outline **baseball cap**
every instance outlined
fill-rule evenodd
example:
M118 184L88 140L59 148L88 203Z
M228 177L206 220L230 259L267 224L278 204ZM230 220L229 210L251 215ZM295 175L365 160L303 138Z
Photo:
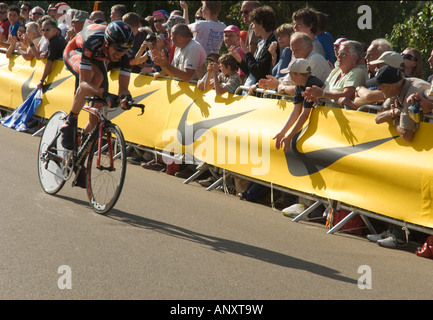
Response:
M77 9L73 16L71 21L75 21L84 22L89 18L89 16L88 12L82 11Z
M340 46L341 44L342 43L346 41L348 41L348 39L344 38L340 38L338 39L334 42L334 46Z
M392 51L386 51L376 60L369 63L372 65L384 63L383 64L389 65L395 68L401 68L404 63L403 58L399 53Z
M378 72L375 78L378 84L378 85L385 84L394 84L398 82L403 79L403 74L401 70L397 68L392 67L388 65L383 67L378 71Z
M240 35L240 30L237 26L233 25L229 25L229 26L225 28L223 32L235 32L239 37Z
M182 17L178 15L172 15L170 17L166 23L162 24L162 28L163 27L167 30L171 30L174 26L181 23L185 23L185 19Z
M286 68L279 71L283 74L286 74L290 72L306 74L304 73L310 73L312 72L311 67L309 63L306 59L300 58L298 59L296 59Z

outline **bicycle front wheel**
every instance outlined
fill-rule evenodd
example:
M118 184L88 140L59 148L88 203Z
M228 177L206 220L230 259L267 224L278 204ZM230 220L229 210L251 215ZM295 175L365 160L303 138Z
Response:
M46 125L40 142L38 156L38 170L39 178L42 188L46 193L51 195L55 194L61 190L65 183L63 176L63 168L62 159L64 158L67 151L62 146L60 140L60 135L59 131L65 122L67 115L64 111L59 111L52 115L52 116Z
M109 124L104 127L103 135L94 141L89 156L87 168L87 191L90 203L94 211L100 214L105 214L113 208L120 196L124 183L126 172L126 144L120 128L113 124Z

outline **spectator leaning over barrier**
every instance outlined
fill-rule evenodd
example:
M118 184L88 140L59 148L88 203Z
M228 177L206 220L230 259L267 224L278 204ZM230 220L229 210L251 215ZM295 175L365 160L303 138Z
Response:
M35 6L31 11L30 16L30 20L31 22L35 22L39 19L45 15L45 13L44 9L39 6Z
M193 79L199 79L204 74L203 70L205 65L206 55L205 51L199 43L192 39L192 34L189 28L186 24L177 24L172 30L172 40L173 44L176 48L172 63L170 64L167 58L166 53L162 50L152 50L152 54L155 64L159 65L168 76L178 78L185 82L188 82Z
M336 101L343 98L354 100L356 88L365 84L365 74L363 70L358 67L359 62L364 58L364 51L362 46L359 42L353 41L346 41L340 45L337 59L338 67L333 70L325 82L325 86L322 88L315 86L305 89L304 96L308 100L325 99ZM331 107L339 107L341 102L326 102L325 105Z
M111 22L118 20L122 20L123 17L126 13L127 15L127 9L125 5L118 4L111 7L110 14L110 18Z
M250 13L255 9L259 8L261 5L259 1L244 1L241 6L241 11L240 11L242 19L245 25L248 26L247 39L246 37L245 45L248 49L250 52L255 53L257 49L258 43L260 42L261 38L255 34L253 27L253 23L252 22Z
M42 25L42 31L44 35L49 41L47 60L44 70L43 74L40 81L37 86L38 88L42 88L47 78L52 71L55 60L63 58L63 52L67 44L66 40L60 35L59 35L56 23L55 21L48 19Z
M308 60L312 70L312 74L318 78L323 82L326 80L331 72L331 68L323 56L317 53L313 50L311 37L304 33L300 32L296 32L291 36L290 45L293 57L296 59L302 58ZM282 71L280 72L287 75L283 78L278 79L270 75L265 79L259 81L259 86L264 89L269 90L277 89L279 93L294 95L295 91L295 86L291 80L288 68L280 70Z
M262 39L259 44L255 53L250 52L248 48L243 44L241 42L241 47L245 54L244 58L240 60L240 56L234 52L231 53L239 63L242 70L248 76L244 84L249 87L257 83L260 79L265 78L270 72L272 64L272 56L269 50L270 45L277 40L274 32L276 27L276 17L272 8L268 6L256 8L249 14L253 24L254 33ZM279 60L279 46L276 52Z
M404 74L409 77L415 77L420 79L424 79L423 65L422 56L421 52L417 49L411 48L406 48L402 53L405 65Z
M210 63L208 66L208 74L213 74L213 77L208 76L206 80L205 87L205 92L214 87L217 96L222 95L228 92L234 94L239 86L241 86L241 80L238 73L238 66L236 61L232 55L228 54L225 54L219 58L217 63Z
M426 99L424 93L430 90L430 84L422 79L416 78L404 78L403 72L399 69L388 66L384 66L379 71L376 77L376 80L379 86L379 90L382 91L386 99L381 109L376 116L376 123L390 122L394 124L399 135L406 141L411 141L414 137L415 132L419 126L419 122L412 118L409 107L417 101L419 102L424 113L432 113L433 103Z
M306 7L297 11L293 13L292 18L292 22L295 32L303 32L309 35L312 40L313 48L314 51L320 54L325 58L326 57L325 52L321 43L316 37L318 22L319 22L317 12L310 8Z
M283 148L284 153L288 153L291 143L291 141L294 137L302 128L308 119L314 106L313 102L307 101L303 96L305 89L314 86L322 87L325 84L319 79L311 74L311 67L306 59L295 59L288 69L292 80L295 85L294 108L289 117L284 127L274 138L276 141L276 148L278 149ZM286 135L289 130L291 131L286 137Z
M219 53L223 42L224 37L223 32L226 27L224 23L219 21L218 16L221 10L221 1L202 1L202 11L205 21L198 21L188 25L191 31L195 35L194 39L199 43L200 43L205 50L206 54L215 53Z

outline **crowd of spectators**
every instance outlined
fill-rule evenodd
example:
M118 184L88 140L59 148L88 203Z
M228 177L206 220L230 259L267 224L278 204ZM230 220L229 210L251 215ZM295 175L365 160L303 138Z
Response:
M272 8L257 1L242 1L240 15L248 30L241 30L240 24L227 26L220 18L221 1L202 1L202 6L195 14L192 22L186 1L180 1L178 10L168 13L164 10L158 10L145 17L129 11L121 4L112 6L108 20L102 11L86 12L74 9L64 2L50 5L47 10L24 3L19 7L0 3L0 47L5 48L8 57L18 54L27 60L38 59L48 59L39 88L43 85L51 70L53 61L62 57L62 52L69 41L90 24L105 24L117 20L122 20L130 25L134 32L135 38L133 53L135 60L133 72L153 75L154 79L164 76L174 77L186 82L197 81L198 89L205 91L214 90L218 96L227 93L258 94L256 89L272 90L279 99L294 97L295 107L284 126L275 137L277 149L287 150L291 140L307 120L316 105L354 109L367 105L376 106L376 123L388 122L394 126L402 138L411 142L419 125L411 106L418 103L425 115L431 113L433 108L430 89L432 78L424 80L422 54L418 49L408 47L401 53L394 51L392 46L386 39L377 39L368 44L344 38L335 39L326 29L327 14L306 7L293 13L291 20L277 26L275 13ZM146 157L137 148L137 153L131 157L131 161L142 162L144 168L162 170L161 164ZM373 239L385 246L399 246L401 241L380 236ZM433 57L428 61L433 67ZM184 176L180 170L177 176Z

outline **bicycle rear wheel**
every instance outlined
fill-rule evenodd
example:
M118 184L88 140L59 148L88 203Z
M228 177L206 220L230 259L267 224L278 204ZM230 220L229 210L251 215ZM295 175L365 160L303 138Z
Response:
M101 146L99 146L99 140L95 139L89 155L87 170L87 191L90 203L95 212L101 214L105 214L113 208L120 196L124 183L126 172L126 144L120 128L113 124L108 124L104 129Z
M59 131L65 122L67 115L64 111L57 111L50 119L44 129L44 131L40 142L38 154L38 170L39 178L42 188L46 193L51 195L55 194L61 190L65 183L63 176L62 161L67 151L62 146L60 140L60 135ZM48 147L50 151L54 157L48 155Z

